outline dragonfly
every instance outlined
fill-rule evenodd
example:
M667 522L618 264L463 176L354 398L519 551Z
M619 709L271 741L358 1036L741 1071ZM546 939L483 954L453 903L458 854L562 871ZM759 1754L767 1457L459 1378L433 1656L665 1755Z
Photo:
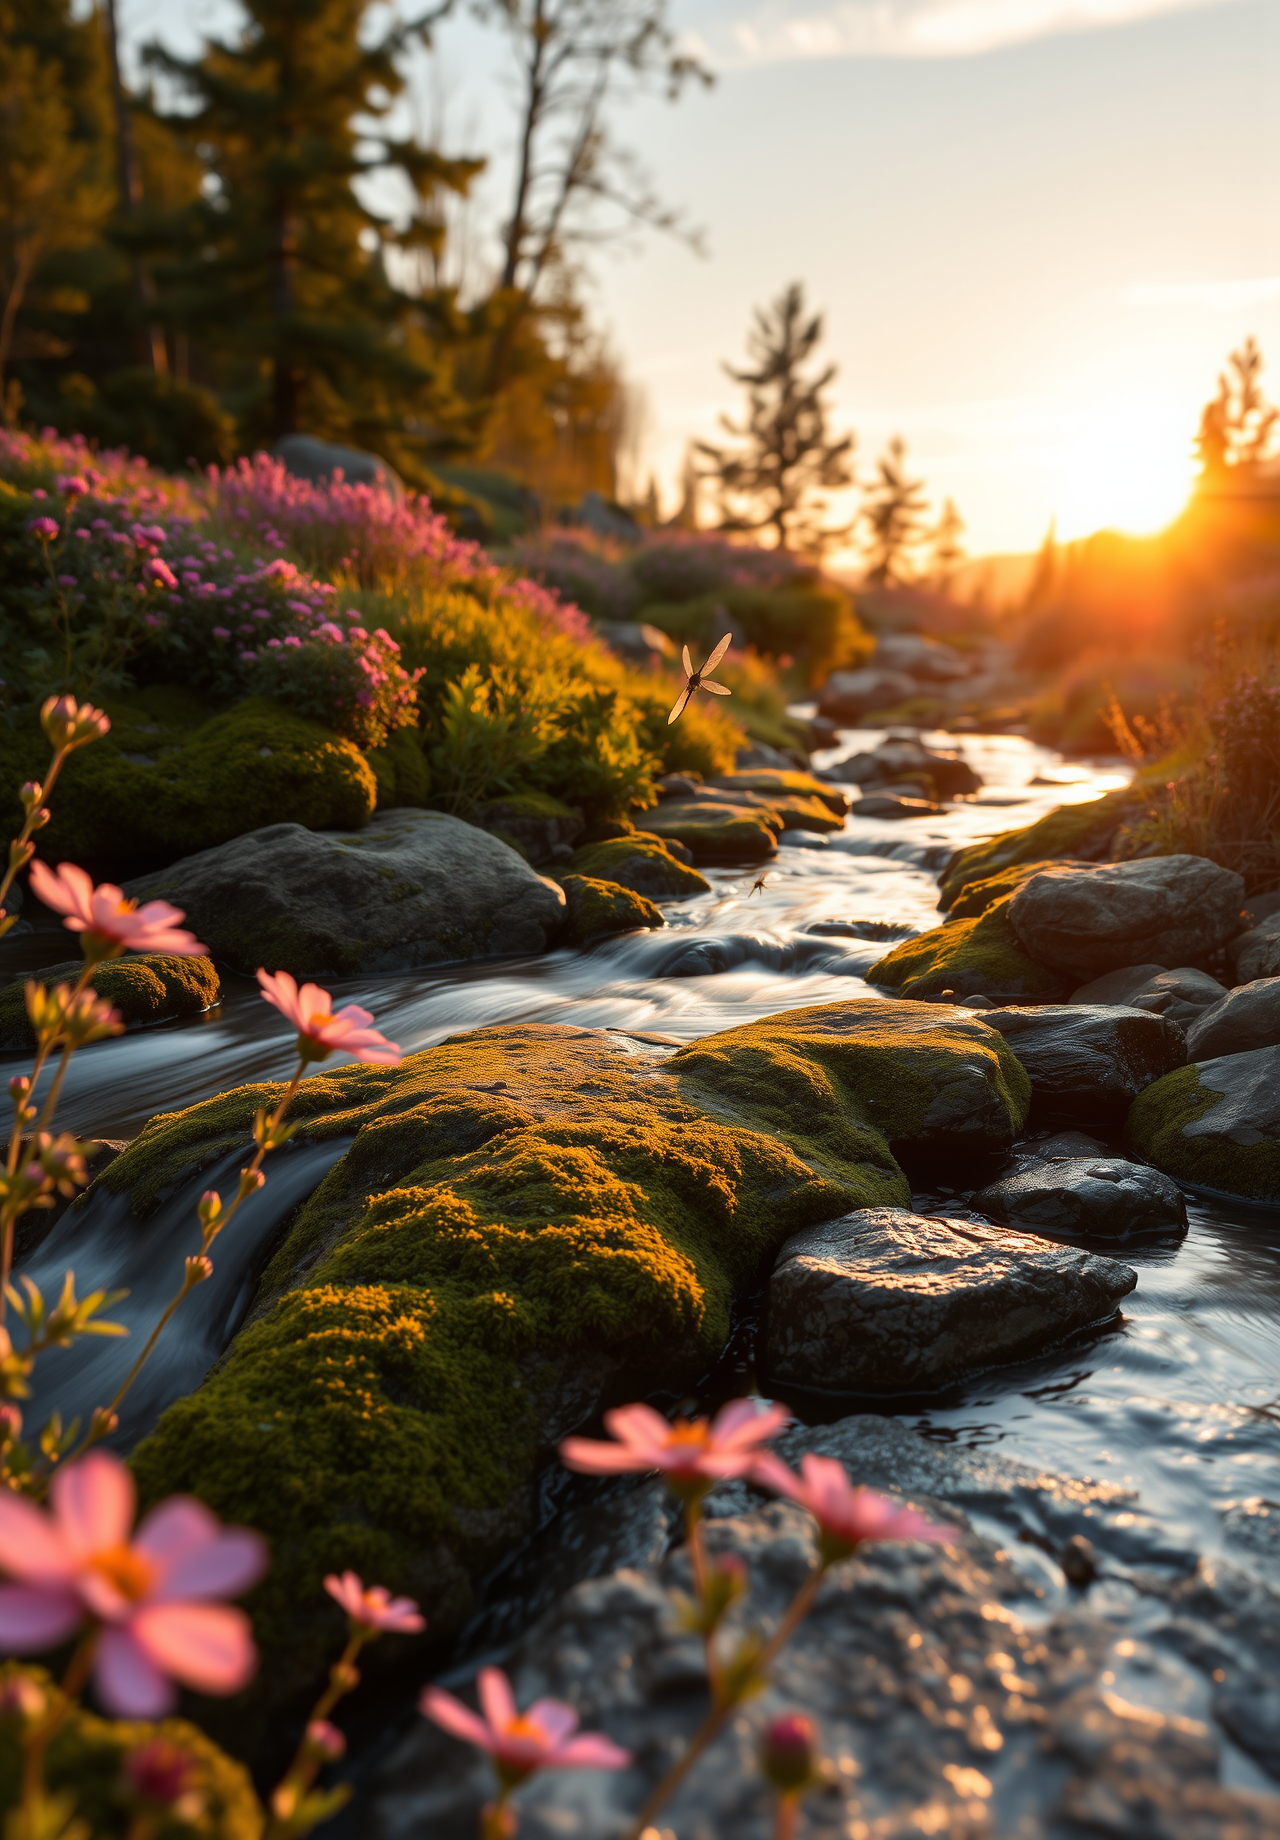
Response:
M747 898L749 898L758 892L763 893L766 886L766 876L761 876L756 879L751 888Z
M683 666L687 680L668 717L668 725L673 724L683 712L695 690L702 688L717 696L727 696L733 694L727 687L709 680L709 675L721 661L731 642L732 636L731 632L722 638L702 667L695 671L687 643L683 648Z

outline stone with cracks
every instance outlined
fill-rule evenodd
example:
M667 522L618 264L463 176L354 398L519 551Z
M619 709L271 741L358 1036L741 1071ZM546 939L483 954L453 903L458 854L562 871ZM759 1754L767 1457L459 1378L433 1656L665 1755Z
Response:
M1008 1007L982 1012L982 1021L1000 1032L1032 1081L1032 1123L1081 1127L1117 1125L1132 1100L1155 1080L1186 1063L1187 1049L1182 1027L1162 1016L1112 1005L1045 1004L1032 1007Z
M1186 854L1085 867L1048 864L1019 888L1010 905L1010 923L1026 951L1039 962L1087 978L1149 960L1174 966L1199 964L1237 930L1244 891L1243 878L1204 858Z
M1106 1319L1137 1282L1135 1272L1113 1260L976 1222L921 1216L897 1207L872 1207L800 1231L782 1246L768 1288L763 1366L771 1383L887 1396L938 1390L983 1369L1038 1353L1072 1332Z
M1186 1226L1186 1203L1176 1182L1159 1172L1127 1160L1102 1156L1066 1159L1054 1158L1023 1168L976 1193L970 1202L975 1212L1024 1232L1084 1234L1118 1240L1132 1234Z
M1202 1061L1280 1045L1280 980L1279 976L1258 979L1237 987L1200 1015L1186 1030L1189 1059Z

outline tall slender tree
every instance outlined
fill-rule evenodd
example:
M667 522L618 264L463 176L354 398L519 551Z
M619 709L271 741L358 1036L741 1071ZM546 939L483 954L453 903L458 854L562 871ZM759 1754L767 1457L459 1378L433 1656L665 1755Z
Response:
M867 529L868 581L880 586L907 581L912 571L913 556L925 534L927 503L923 482L908 478L905 441L898 435L891 439L877 463L877 474L866 493L862 515Z

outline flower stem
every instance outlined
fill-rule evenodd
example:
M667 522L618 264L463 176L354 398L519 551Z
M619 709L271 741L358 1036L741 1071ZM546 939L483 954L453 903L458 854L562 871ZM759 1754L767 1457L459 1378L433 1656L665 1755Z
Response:
M799 1797L796 1793L784 1793L779 1796L776 1814L775 1831L775 1840L794 1840L798 1829Z
M97 1627L91 1627L74 1650L61 1683L55 1690L53 1703L45 1717L35 1724L23 1741L22 1792L18 1832L22 1840L39 1840L38 1810L43 1796L44 1778L44 1758L48 1745L65 1720L88 1679L93 1661L99 1634Z
M301 1830L295 1817L324 1760L308 1742L307 1733L314 1722L326 1718L339 1699L352 1690L359 1680L354 1664L361 1647L377 1633L369 1630L353 1629L342 1655L330 1671L329 1683L310 1711L305 1729L294 1756L271 1799L271 1816L263 1840L288 1840Z

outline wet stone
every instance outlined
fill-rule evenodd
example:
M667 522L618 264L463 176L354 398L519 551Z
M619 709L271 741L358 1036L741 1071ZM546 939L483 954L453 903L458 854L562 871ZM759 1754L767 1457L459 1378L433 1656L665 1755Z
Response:
M1134 1097L1165 1074L1186 1064L1186 1039L1180 1026L1164 1017L1112 1005L1073 1004L1002 1008L984 1013L984 1021L1000 1032L1032 1080L1032 1122L1078 1126L1116 1126Z
M1095 1157L1045 1161L1005 1177L975 1194L971 1204L976 1212L1026 1232L1082 1234L1107 1239L1118 1239L1139 1233L1186 1227L1186 1203L1176 1182L1156 1170L1118 1158Z

